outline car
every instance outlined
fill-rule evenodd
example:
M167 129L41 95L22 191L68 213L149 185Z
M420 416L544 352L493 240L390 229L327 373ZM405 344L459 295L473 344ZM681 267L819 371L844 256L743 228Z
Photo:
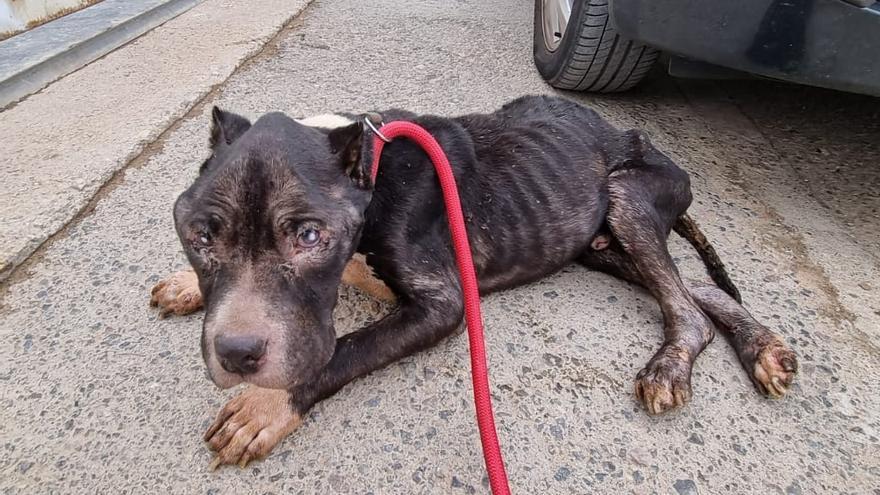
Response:
M632 88L646 76L663 53L671 75L695 77L724 77L743 73L796 83L876 96L880 96L880 3L871 0L536 0L534 16L534 60L540 75L553 86L562 89L598 92L620 92Z

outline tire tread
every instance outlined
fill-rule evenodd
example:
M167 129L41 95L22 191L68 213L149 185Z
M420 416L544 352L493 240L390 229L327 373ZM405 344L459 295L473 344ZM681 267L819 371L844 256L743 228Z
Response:
M649 71L659 55L659 51L639 42L619 36L610 22L608 4L606 0L586 0L585 11L579 20L571 20L580 24L575 34L578 38L561 71L548 82L556 88L573 90L587 90L597 92L616 92L628 90L638 83Z

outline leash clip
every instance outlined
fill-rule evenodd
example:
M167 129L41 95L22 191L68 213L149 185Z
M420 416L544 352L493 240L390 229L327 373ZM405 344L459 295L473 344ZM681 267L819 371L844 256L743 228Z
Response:
M369 114L364 116L365 124L369 127L371 131L375 133L380 139L386 143L390 143L392 141L380 132L372 121Z

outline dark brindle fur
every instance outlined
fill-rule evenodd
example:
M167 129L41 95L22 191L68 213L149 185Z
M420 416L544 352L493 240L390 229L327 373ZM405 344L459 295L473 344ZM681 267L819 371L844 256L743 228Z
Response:
M215 109L211 154L194 184L179 199L175 208L176 227L197 276L206 309L202 347L211 378L223 388L245 381L263 388L287 390L290 410L260 406L270 392L253 388L224 409L207 436L223 463L243 461L266 453L314 405L354 379L432 345L454 332L462 324L463 304L441 193L431 163L413 143L400 139L385 147L375 188L369 178L372 137L359 122L331 129L305 126L281 114L267 114L252 125L244 118ZM783 396L796 373L796 358L780 338L754 320L738 302L739 296L714 251L685 212L692 201L688 175L652 145L641 131L618 131L591 110L564 99L526 96L491 114L474 114L450 119L392 110L381 114L385 121L403 119L416 122L430 131L446 150L456 175L482 294L513 287L545 277L574 261L642 285L659 300L664 320L664 344L636 377L635 393L651 414L683 405L691 396L691 365L719 328L729 335L747 372L762 393ZM356 251L367 255L365 259L396 296L399 303L386 317L360 330L336 339L332 316L344 268ZM665 245L672 229L691 241L705 262L716 285L682 281Z

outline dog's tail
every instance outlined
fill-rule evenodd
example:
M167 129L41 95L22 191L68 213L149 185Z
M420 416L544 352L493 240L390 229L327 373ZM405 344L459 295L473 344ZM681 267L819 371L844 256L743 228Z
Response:
M726 271L725 267L715 250L701 231L698 226L690 216L684 213L675 222L673 229L676 233L685 239L695 248L705 265L709 275L715 284L739 303L741 303L741 295Z

